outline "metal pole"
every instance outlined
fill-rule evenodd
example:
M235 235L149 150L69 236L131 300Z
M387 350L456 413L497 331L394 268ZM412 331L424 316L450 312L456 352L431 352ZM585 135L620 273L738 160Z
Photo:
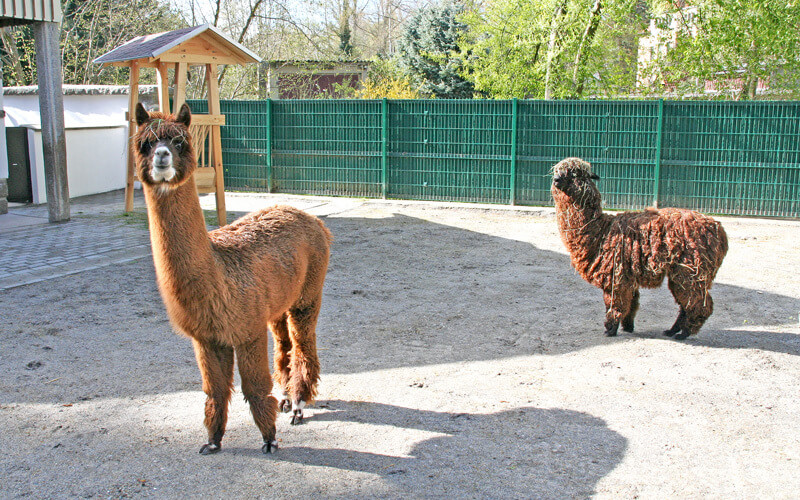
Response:
M511 162L510 169L510 205L516 205L516 185L517 163L517 128L518 106L518 99L514 97L512 101L511 132L511 147L510 158Z
M273 187L273 169L272 146L272 124L273 118L272 116L273 112L272 99L268 97L267 102L267 139L266 137L267 145L267 157L266 161L267 165L267 189L268 193L272 193Z
M386 200L387 194L387 178L388 160L387 153L388 131L388 102L386 98L382 98L381 109L382 119L381 148L381 178L382 198Z
M661 173L661 158L662 142L663 120L664 103L663 99L658 99L657 129L655 161L653 204L654 208L658 208L659 200L660 181Z

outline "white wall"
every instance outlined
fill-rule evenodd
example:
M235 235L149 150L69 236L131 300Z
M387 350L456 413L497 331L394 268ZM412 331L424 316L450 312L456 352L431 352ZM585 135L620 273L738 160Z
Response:
M63 96L65 128L92 127L102 127L126 125L125 116L128 104L128 96L124 94L77 95L67 94ZM6 112L5 124L7 127L30 126L41 129L41 120L39 110L39 97L35 94L14 95L11 89L7 87L4 98L4 105Z
M67 129L65 133L67 146L67 171L70 198L120 189L125 187L127 143L127 126L81 129ZM41 130L28 129L29 158L31 159L33 204L46 203L46 193Z
M127 144L128 130L125 114L128 104L128 96L124 94L76 95L66 94L64 98L64 111L68 181L70 197L76 197L124 188L127 162ZM3 103L6 112L5 127L28 127L29 157L31 161L31 178L34 203L46 203L46 194L38 94L12 95L6 94Z

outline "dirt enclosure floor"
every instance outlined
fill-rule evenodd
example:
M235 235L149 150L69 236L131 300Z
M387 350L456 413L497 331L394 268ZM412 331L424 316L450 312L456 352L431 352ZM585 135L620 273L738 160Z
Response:
M271 457L260 454L261 439L237 385L221 453L202 457L204 399L190 341L172 333L156 285L150 257L8 290L0 294L0 330L0 497L63 498L587 498L797 498L800 487L800 222L722 217L731 248L712 289L716 310L698 336L679 343L660 334L673 323L678 311L667 289L643 290L635 333L604 338L602 292L583 281L572 269L550 209L522 210L418 203L294 197L229 195L229 208L245 210L283 200L322 216L335 238L317 337L323 373L319 398L302 426L290 426L288 415L278 416L279 452Z

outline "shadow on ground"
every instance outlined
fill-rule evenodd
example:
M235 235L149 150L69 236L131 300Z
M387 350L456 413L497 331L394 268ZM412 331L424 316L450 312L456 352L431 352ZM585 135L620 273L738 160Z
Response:
M341 449L320 449L308 447L295 447L281 451L280 460L375 474L399 486L401 490L424 492L425 497L502 498L585 498L591 495L597 481L614 469L622 459L626 448L626 439L608 428L603 420L583 413L558 409L521 408L489 414L456 413L424 411L383 404L335 400L317 403L327 412L314 414L313 422L354 422L426 431L440 435L423 441L413 446L406 456L392 456Z
M328 217L325 222L336 236L318 333L323 374L359 373L372 370L525 356L562 354L602 344L658 337L674 320L677 309L665 287L657 291L644 291L635 334L609 339L602 336L603 305L600 292L576 275L564 254L537 248L535 227L517 240L493 236L398 214L383 219ZM145 259L9 290L0 299L5 318L0 337L0 369L7 381L0 392L1 402L65 402L199 389L199 377L189 341L172 333L156 286L152 261ZM779 332L757 331L756 327L786 324L788 316L800 310L800 299L720 284L713 288L717 311L691 345L733 349L750 348L799 355L798 337ZM738 331L746 323L753 331Z

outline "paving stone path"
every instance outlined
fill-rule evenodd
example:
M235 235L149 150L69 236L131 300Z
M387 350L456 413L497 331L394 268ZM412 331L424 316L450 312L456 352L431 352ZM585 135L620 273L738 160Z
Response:
M148 231L140 213L139 220L122 217L120 193L115 192L102 195L76 199L72 204L72 219L67 223L50 224L47 220L46 207L38 206L11 207L8 214L0 216L0 290L3 290L113 264L126 262L151 255Z
M49 224L46 205L10 206L8 214L0 215L0 291L20 286L115 264L119 264L151 255L142 191L136 190L134 212L129 218L123 215L123 191L118 191L71 199L71 220L64 223ZM271 196L267 199L256 194L228 193L226 197L229 205L228 216L231 221L247 212L277 203L287 203L321 216L344 211L361 204L361 200ZM203 208L212 212L215 208L214 196L205 196L200 198Z

